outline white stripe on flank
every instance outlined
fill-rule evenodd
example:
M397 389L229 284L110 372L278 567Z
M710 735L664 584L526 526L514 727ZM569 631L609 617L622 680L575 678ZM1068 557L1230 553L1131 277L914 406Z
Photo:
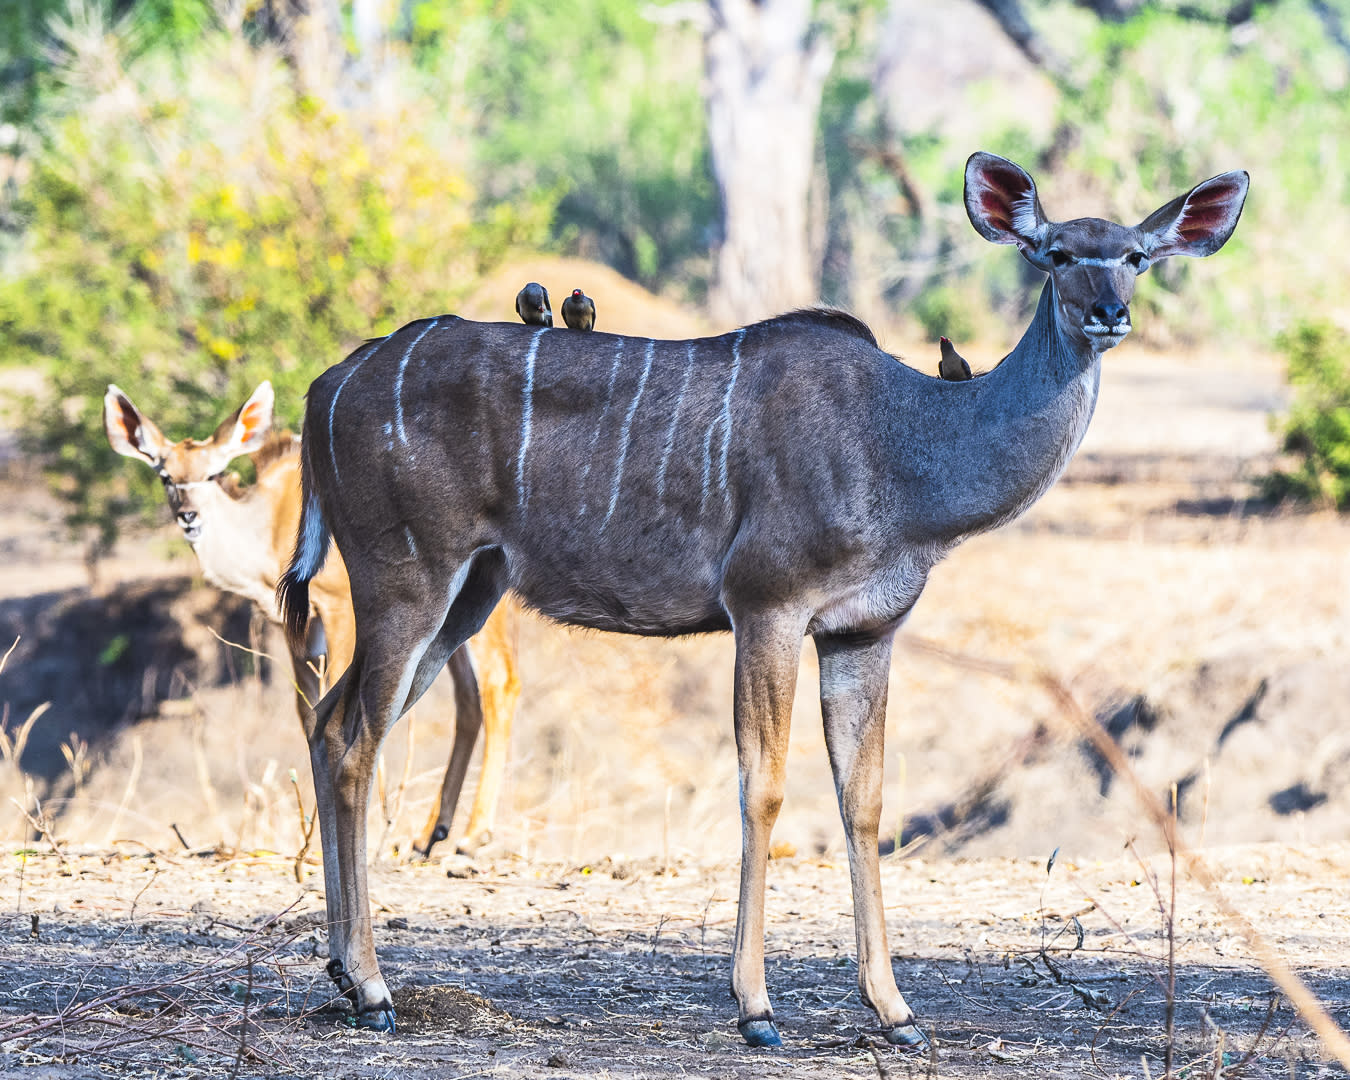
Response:
M644 365L634 397L626 415L621 431L621 443L613 481L610 502L601 530L605 528L616 507L629 441L631 426L646 384L653 362L655 342L649 339L646 347Z
M395 424L399 442L407 447L408 441L404 424L404 417L402 400L404 375L407 364L414 348L430 331L435 328L439 320L435 318L419 333L408 346L400 362L395 381Z
M705 439L701 497L700 502L700 516L705 506L709 491L711 472L711 462L712 456L711 451L713 435L717 425L716 419L709 427Z
M526 455L531 436L533 406L532 401L535 361L540 337L549 328L543 327L532 336L525 363L525 380L523 390L521 441L517 469L517 485L519 505L523 506L527 498L525 483L525 465Z
M411 556L415 559L418 557L418 550L411 530L405 525L404 530Z
M732 395L737 381L741 359L740 349L746 331L742 329L737 332L732 345L733 364L731 376L724 396L722 414L723 431L719 475L719 488L725 494L728 478L728 460L731 431L731 407Z
M343 388L362 362L388 338L381 338L369 342L364 351L354 358L351 369L343 378L333 395L330 405L328 420L328 447L334 475L335 482L340 485L340 474L334 450L334 422L337 403Z
M617 376L624 349L625 339L619 338L616 342L615 356L612 363L604 405L596 426L580 479L582 500L579 509L579 516L585 516L587 511L586 482L595 454L601 430L610 410Z
M688 345L687 356L687 365L668 432L659 469L657 489L658 499L664 501L666 473L668 462L673 451L676 430L682 407L683 401L690 383L693 370L695 351L693 342Z

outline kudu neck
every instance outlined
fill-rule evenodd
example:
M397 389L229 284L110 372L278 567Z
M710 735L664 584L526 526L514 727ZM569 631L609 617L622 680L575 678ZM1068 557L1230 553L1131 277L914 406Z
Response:
M1054 483L1080 444L1093 413L1099 384L1100 356L1089 347L1079 347L1061 330L1053 283L1047 281L1031 323L1014 349L989 373L969 381L944 385L941 425L933 434L934 462L943 462L931 521L936 535L950 541L995 527L1018 516Z

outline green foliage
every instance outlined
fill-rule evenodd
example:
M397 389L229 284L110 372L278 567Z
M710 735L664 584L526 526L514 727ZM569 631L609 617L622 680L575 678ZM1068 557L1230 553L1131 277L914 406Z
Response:
M1331 505L1342 510L1350 508L1350 335L1326 321L1301 323L1279 338L1288 362L1288 378L1294 390L1294 401L1282 425L1284 448L1299 460L1294 471L1274 473L1266 482L1267 494L1276 497L1290 497Z
M170 438L204 437L266 377L276 386L279 424L298 426L304 390L315 376L366 337L390 332L411 319L444 311L510 250L538 245L547 231L552 207L546 200L523 198L482 209L455 158L423 136L427 118L412 106L382 107L378 115L346 117L290 92L272 63L237 41L221 41L199 57L201 65L242 65L236 96L191 93L149 61L129 74L142 80L135 94L96 99L57 122L24 190L25 244L11 276L0 281L0 355L44 371L48 394L25 408L20 420L28 448L47 461L56 488L70 503L69 521L107 544L125 516L163 503L151 471L111 454L100 419L103 392L110 381L121 386Z
M699 33L689 26L656 24L632 0L572 0L562 5L533 0L501 0L480 17L440 29L444 41L453 33L454 46L434 54L443 78L453 64L462 65L466 98L481 105L477 119L477 173L481 187L495 198L511 199L536 190L561 191L553 242L607 262L651 288L666 287L674 276L697 277L719 212L711 170L700 81L703 63ZM434 24L427 5L415 9L422 26ZM464 15L486 5L463 0Z

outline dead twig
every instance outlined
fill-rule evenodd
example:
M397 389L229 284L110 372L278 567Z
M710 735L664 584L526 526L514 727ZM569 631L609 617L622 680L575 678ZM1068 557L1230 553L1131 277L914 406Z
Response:
M983 672L1002 679L1033 684L1041 688L1079 735L1087 739L1113 772L1131 788L1138 806L1163 834L1169 846L1214 903L1221 915L1237 929L1255 959L1284 993L1298 1013L1343 1067L1350 1070L1350 1039L1334 1021L1318 999L1244 915L1227 898L1205 859L1181 842L1173 820L1131 766L1122 749L1054 674L1039 666L1002 663L954 652L926 639L904 635L902 641L911 648L961 667Z

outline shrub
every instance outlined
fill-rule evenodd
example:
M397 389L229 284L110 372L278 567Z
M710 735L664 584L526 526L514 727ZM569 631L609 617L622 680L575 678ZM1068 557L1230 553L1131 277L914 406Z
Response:
M171 438L205 435L264 378L273 379L280 423L297 424L307 383L365 338L389 332L413 318L444 312L509 250L540 243L549 225L552 204L541 196L479 208L453 150L429 141L432 107L414 103L345 115L292 92L274 55L222 34L198 60L200 84L183 87L147 60L120 85L117 98L88 102L53 124L21 201L26 218L25 245L9 278L0 281L0 356L42 368L48 392L22 409L21 430L29 450L41 454L57 491L69 502L69 521L100 549L112 541L123 519L162 502L151 470L128 467L107 448L99 415L107 382L119 383Z
M1278 471L1266 480L1267 494L1276 497L1291 497L1328 504L1342 510L1350 506L1350 335L1327 321L1301 323L1281 336L1280 345L1288 359L1288 379L1294 390L1294 400L1282 426L1284 449L1295 456L1299 464L1291 471Z

